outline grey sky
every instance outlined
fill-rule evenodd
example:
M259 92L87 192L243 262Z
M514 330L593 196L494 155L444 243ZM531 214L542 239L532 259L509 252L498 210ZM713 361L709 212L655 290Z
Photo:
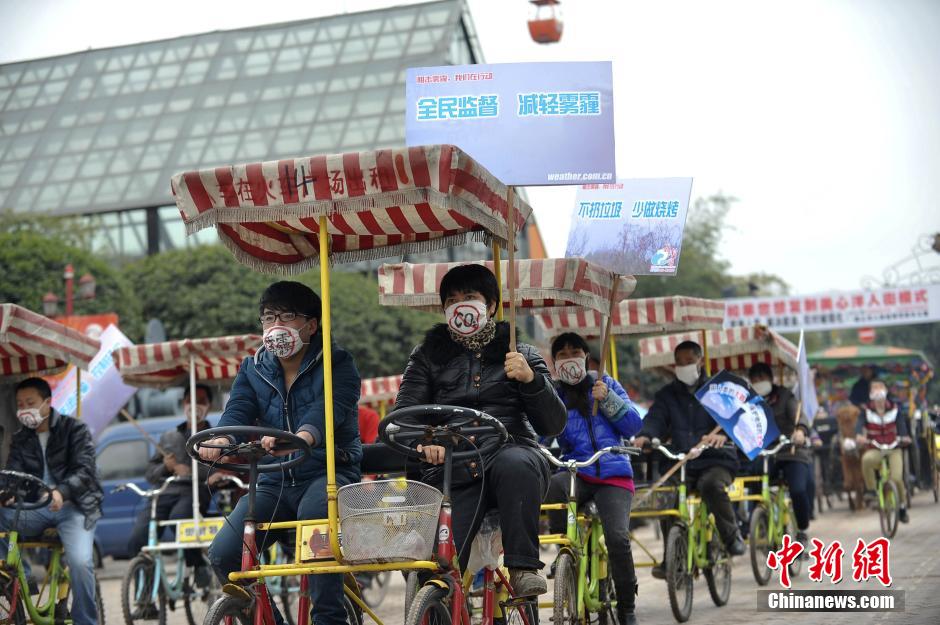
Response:
M751 0L658 0L563 0L565 32L561 43L544 47L532 43L525 27L529 4L523 0L471 0L470 5L488 62L614 60L618 176L623 177L694 176L693 198L721 190L738 197L721 252L737 273L764 271L779 274L798 292L857 288L863 275L879 275L882 269L906 256L920 234L940 230L940 7L938 0L794 0L770 2ZM387 6L388 0L261 3L249 0L132 2L123 0L0 0L0 62L203 32ZM574 187L528 189L551 254L562 255L575 193Z

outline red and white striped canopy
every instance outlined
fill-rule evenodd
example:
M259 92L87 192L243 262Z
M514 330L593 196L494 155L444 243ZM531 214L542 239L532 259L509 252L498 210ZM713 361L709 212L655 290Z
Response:
M393 402L397 396L402 379L402 375L392 376L362 379L361 384L361 394L359 402L361 404L373 405L382 401Z
M15 304L0 304L0 379L14 379L53 374L61 371L70 363L87 370L100 349L100 342L62 324Z
M276 273L300 273L319 263L319 216L328 215L332 261L341 263L427 251L463 243L468 239L487 240L492 236L505 244L508 237L506 187L455 145L435 145L280 160L181 173L172 177L171 188L189 234L215 224L221 240L239 261L261 271ZM520 230L531 213L531 206L518 199L515 204L516 230Z
M114 361L125 383L135 386L164 388L170 386L187 384L189 377L190 358L194 357L197 382L227 383L234 379L244 358L253 355L261 343L261 337L256 335L241 335L201 339L187 339L119 348L113 354Z
M798 348L791 342L777 333L763 326L745 326L706 332L711 370L715 372L724 369L733 371L745 370L757 362L764 362L772 366L783 365L796 370L798 366ZM641 369L649 369L659 367L670 367L674 365L674 349L680 343L687 340L702 344L701 332L688 332L660 337L651 337L640 340L639 344Z
M615 312L612 323L612 333L616 335L649 334L678 331L719 329L723 327L724 317L724 302L681 296L666 297L626 300L621 303ZM586 337L599 337L603 330L601 313L584 310L576 312L545 312L538 317L549 335L555 335L565 332L576 332Z
M585 308L595 311L608 311L613 282L611 273L578 257L560 259L520 260L514 261L516 274L516 303L519 307L534 310L552 308ZM434 311L440 311L439 287L444 275L452 268L466 263L447 263L419 264L402 263L384 265L378 270L380 303L384 305L413 307ZM627 298L635 290L636 280L631 275L619 278L617 301ZM508 308L508 292L506 281L508 261L501 261L502 273L503 306ZM476 261L493 271L493 261Z

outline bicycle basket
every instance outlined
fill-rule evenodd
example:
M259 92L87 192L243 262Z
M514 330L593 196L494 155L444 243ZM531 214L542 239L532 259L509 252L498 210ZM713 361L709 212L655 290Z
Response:
M338 501L341 530L341 544L345 563L356 564L414 561L430 559L435 544L437 525L443 495L435 488L419 482L404 480L380 480L347 485L338 490Z
M675 509L678 504L678 490L673 486L665 485L656 489L656 492L648 497L644 497L644 501L639 501L640 505L636 507L631 508L631 512L651 512ZM634 500L639 500L640 496L646 494L649 488L637 485Z

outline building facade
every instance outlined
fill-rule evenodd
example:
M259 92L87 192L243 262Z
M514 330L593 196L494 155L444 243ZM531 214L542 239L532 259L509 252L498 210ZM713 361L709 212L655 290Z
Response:
M157 252L215 240L212 229L187 238L170 193L169 178L179 171L280 158L404 145L405 71L409 67L483 62L472 20L463 0L438 0L432 2L94 50L0 66L0 210L20 214L75 217L92 228L94 251L121 262ZM443 252L442 261L453 257L454 252ZM480 249L459 253L480 256Z

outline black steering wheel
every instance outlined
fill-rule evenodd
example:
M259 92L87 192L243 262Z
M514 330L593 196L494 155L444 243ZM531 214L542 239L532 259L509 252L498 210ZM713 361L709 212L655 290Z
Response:
M472 442L482 437L481 444L475 449L460 451L449 451L453 460L463 460L489 454L505 444L508 439L506 428L497 418L478 410L455 406L430 404L396 409L382 420L379 426L379 436L384 443L396 451L413 458L420 459L424 456L416 450L415 444L429 445L438 444L450 449L461 442Z
M33 510L45 507L49 504L52 498L52 489L39 478L27 473L3 469L0 473L0 504L4 507L13 507L23 510ZM12 500L12 505L7 505L7 502Z
M237 472L248 473L254 468L258 473L280 472L300 464L310 456L310 447L306 441L293 433L278 429L253 426L223 426L200 431L189 438L186 444L187 453L201 463L208 466ZM262 447L260 441L261 437L272 437L278 440L274 451L292 452L288 459L262 463L259 461L267 457L278 459L281 456L274 456ZM199 457L200 448L221 450L220 458L215 461L206 461ZM216 438L226 438L230 441L225 444L208 444L207 441ZM241 438L256 439L245 442L236 442ZM235 462L225 462L232 458Z

